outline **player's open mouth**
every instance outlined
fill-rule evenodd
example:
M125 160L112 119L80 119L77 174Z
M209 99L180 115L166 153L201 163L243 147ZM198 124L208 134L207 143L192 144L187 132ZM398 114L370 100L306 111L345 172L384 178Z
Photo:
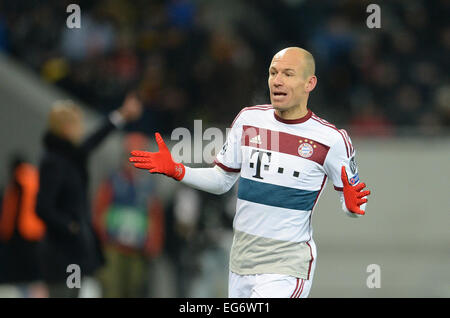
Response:
M285 98L287 95L287 93L281 92L274 92L272 93L273 99L277 100Z

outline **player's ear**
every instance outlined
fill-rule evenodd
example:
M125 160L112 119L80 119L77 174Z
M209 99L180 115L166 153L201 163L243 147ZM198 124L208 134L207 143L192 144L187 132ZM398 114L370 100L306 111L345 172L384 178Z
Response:
M316 87L317 81L317 77L314 75L308 77L305 88L306 92L310 92Z

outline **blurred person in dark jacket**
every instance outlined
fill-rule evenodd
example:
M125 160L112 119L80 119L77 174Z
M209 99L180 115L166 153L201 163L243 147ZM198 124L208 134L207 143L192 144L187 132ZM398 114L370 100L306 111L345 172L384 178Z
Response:
M148 137L140 133L129 133L124 140L124 157L120 169L116 170L102 182L97 191L94 202L94 226L103 244L107 262L99 275L102 284L104 297L148 297L147 283L151 274L150 268L161 252L164 239L164 215L162 203L157 193L154 179L145 177L128 164L127 156L134 147L149 148L149 142Z
M84 129L81 109L71 101L57 102L50 111L48 123L48 129L44 137L44 145L45 151L39 168L40 180L36 211L46 225L47 229L46 234L42 242L40 254L43 277L48 286L50 297L77 297L79 289L75 288L67 288L66 281L70 273L66 273L69 264L79 265L81 277L94 275L95 271L102 265L104 261L98 238L93 229L88 197L89 178L88 173L88 160L89 156L112 130L123 126L128 122L138 119L142 112L142 106L139 100L134 94L129 94L119 109L112 112L100 127L92 134L82 141Z
M176 188L173 192L173 197L169 201L166 208L166 221L165 225L166 230L165 251L170 261L171 266L170 270L174 279L170 281L173 282L174 297L179 298L191 297L193 282L199 274L199 256L202 247L196 238L199 231L200 215L202 204L202 198L199 191L188 187L181 186Z
M35 208L36 199L38 191L39 179L38 171L36 167L30 163L26 162L20 155L15 155L11 163L10 169L11 177L3 193L3 198L0 213L0 240L4 248L4 255L2 255L2 261L3 265L0 282L11 284L19 288L21 295L25 297L35 297L46 296L45 288L40 281L42 279L39 268L38 263L37 245L44 235L45 231L45 226L41 219L36 215Z

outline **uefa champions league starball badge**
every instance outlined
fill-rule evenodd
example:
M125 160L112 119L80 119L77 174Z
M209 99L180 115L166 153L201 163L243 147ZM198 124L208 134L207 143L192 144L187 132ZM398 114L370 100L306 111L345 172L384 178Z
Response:
M312 144L314 143L311 141L307 142L309 141L306 139L304 140L300 140L301 143L298 148L298 153L301 157L306 158L308 158L312 156L314 152L314 148L317 146Z

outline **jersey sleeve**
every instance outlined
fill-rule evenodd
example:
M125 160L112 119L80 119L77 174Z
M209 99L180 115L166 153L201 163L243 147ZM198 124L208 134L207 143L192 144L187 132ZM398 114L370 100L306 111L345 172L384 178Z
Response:
M232 126L228 133L227 138L221 150L214 161L217 166L228 172L240 172L242 160L241 140L242 136L242 117L240 112L237 116L233 122Z
M334 145L330 149L324 163L324 168L326 173L333 183L336 191L343 191L343 186L341 178L341 167L344 166L345 168L351 185L356 185L359 181L358 168L355 159L356 152L346 131L342 130L338 131L340 135Z

